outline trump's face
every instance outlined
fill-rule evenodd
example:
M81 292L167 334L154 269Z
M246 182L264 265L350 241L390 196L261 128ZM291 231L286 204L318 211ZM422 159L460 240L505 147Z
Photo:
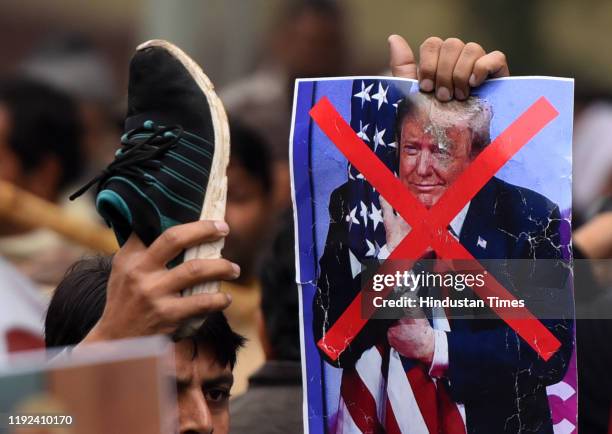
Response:
M399 176L402 183L428 208L436 204L448 188L471 163L471 147L472 134L467 126L459 124L448 126L437 124L429 118L426 113L419 112L406 116L402 122L399 149Z

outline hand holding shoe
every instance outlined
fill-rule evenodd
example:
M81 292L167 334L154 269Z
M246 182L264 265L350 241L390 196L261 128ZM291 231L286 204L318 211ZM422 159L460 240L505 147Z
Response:
M187 248L220 239L228 234L229 228L225 222L198 221L172 227L162 233L147 249L134 233L115 256L107 289L106 304L101 318L86 337L82 343L159 334L172 334L188 319L226 308L231 302L229 295L222 293L203 293L181 298L180 292L197 284L217 280L229 280L237 278L240 272L239 267L226 259L194 259L186 261L169 270L165 265Z

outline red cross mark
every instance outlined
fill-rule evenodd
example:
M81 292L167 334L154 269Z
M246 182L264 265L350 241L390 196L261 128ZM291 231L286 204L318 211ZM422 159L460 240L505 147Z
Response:
M434 206L428 210L401 182L359 137L335 109L327 97L323 97L310 111L310 115L321 129L350 162L366 179L411 226L411 231L391 253L387 259L419 258L430 246L441 259L470 260L484 270L475 258L446 229L451 221L512 156L559 114L546 98L542 97L535 102L477 156L471 164L447 190ZM493 311L503 320L546 361L558 350L561 343L527 308L504 308L492 306ZM364 326L373 313L373 309L364 316L361 311L362 294L361 291L348 307L316 345L335 361ZM507 290L489 273L484 273L485 284L482 288L474 287L474 292L483 299L496 296L503 300L515 300L514 296ZM385 273L390 267L387 260L378 272ZM378 294L384 298L392 289L388 287Z

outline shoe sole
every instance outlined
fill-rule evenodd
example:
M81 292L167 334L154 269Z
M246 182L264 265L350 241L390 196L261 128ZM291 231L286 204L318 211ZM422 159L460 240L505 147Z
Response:
M230 154L230 139L228 122L226 113L221 101L214 91L214 86L198 64L179 48L168 41L156 39L142 43L137 47L137 51L152 47L158 47L165 50L180 62L189 73L205 95L210 109L215 139L214 150L210 173L200 216L200 220L225 220L225 214L227 191L227 177L226 172ZM221 257L221 251L224 245L224 239L187 249L184 257L185 261L196 258L205 259L215 259ZM219 291L220 283L217 281L204 283L182 291L181 296L187 296L200 293L214 293ZM204 320L200 318L189 322L182 332L191 333L200 327Z

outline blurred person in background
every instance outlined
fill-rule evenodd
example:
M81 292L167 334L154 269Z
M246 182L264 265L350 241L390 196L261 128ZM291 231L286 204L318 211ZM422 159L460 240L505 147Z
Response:
M285 4L273 28L266 57L262 61L259 67L249 76L227 87L220 95L229 113L258 131L270 145L273 161L274 196L276 205L281 210L290 205L290 191L288 154L294 80L298 78L320 77L341 75L347 71L343 16L343 12L336 2L329 0L293 0Z
M99 220L94 208L94 200L70 202L63 196L85 177L90 177L111 161L119 130L113 115L115 99L115 86L113 74L107 61L85 37L71 33L52 34L32 50L17 68L16 73L29 80L41 83L59 93L65 94L72 99L74 108L68 108L64 114L57 106L49 109L57 111L55 117L60 118L62 113L67 120L76 116L80 123L79 152L70 151L66 153L78 158L77 170L70 168L71 177L54 198L40 196L58 204L71 213L95 221ZM0 247L18 263L21 269L41 286L50 289L58 283L67 267L87 251L83 248L67 241L46 230L38 230L31 233L26 241L22 235L14 239L5 239ZM32 133L47 134L43 129Z
M73 99L63 92L37 80L26 78L11 77L0 80L0 179L10 183L49 202L55 203L59 201L64 190L77 180L83 169L82 126L77 107ZM26 228L1 216L2 226L0 230L0 254L16 265L26 274L41 284L47 283L45 277L37 278L37 270L43 271L44 276L50 273L59 278L69 263L74 261L74 255L68 255L67 261L60 262L54 267L42 267L35 265L49 250L58 259L56 248L64 242L55 234L47 230Z
M612 102L604 100L595 100L582 109L576 119L574 127L574 143L573 156L575 173L573 191L575 213L582 224L603 210L612 210Z
M233 282L223 282L221 290L231 294L233 302L225 313L232 328L247 338L245 348L240 352L239 361L234 373L235 379L234 394L240 394L247 388L248 377L264 363L264 354L258 334L257 317L260 300L260 283L257 276L258 260L268 241L271 229L276 218L272 198L272 185L271 162L268 148L262 137L251 128L230 118L231 155L227 172L228 180L228 192L226 208L226 220L231 229L223 250L223 255L239 265L241 269L241 276Z
M298 290L295 277L295 267L293 217L289 211L283 216L279 231L270 250L263 261L260 272L262 292L258 319L261 339L264 348L266 363L249 378L249 388L245 394L231 402L232 434L258 433L278 434L299 432L303 429L302 414L302 395L300 353Z
M82 127L75 102L66 94L38 81L25 78L8 78L0 81L0 178L13 184L50 202L55 202L60 198L60 193L78 177L82 170L82 158L81 137ZM8 235L24 231L24 229L6 221L2 226L2 235Z
M79 175L81 167L81 153L80 142L81 128L75 104L68 96L41 83L29 79L17 78L5 78L0 81L0 180L11 183L22 189L51 202L57 201L61 191ZM37 255L56 238L52 233L40 230L30 230L0 215L0 359L8 353L42 347L42 319L46 303L33 282L13 265L23 266L26 259Z
M577 359L579 391L579 431L591 434L608 433L612 411L612 384L608 371L612 361L612 352L607 344L612 334L612 268L609 263L612 258L612 105L608 99L596 97L592 99L578 112L574 127L574 213L573 250L575 259L574 278L577 319L576 324ZM577 107L582 98L577 95Z

